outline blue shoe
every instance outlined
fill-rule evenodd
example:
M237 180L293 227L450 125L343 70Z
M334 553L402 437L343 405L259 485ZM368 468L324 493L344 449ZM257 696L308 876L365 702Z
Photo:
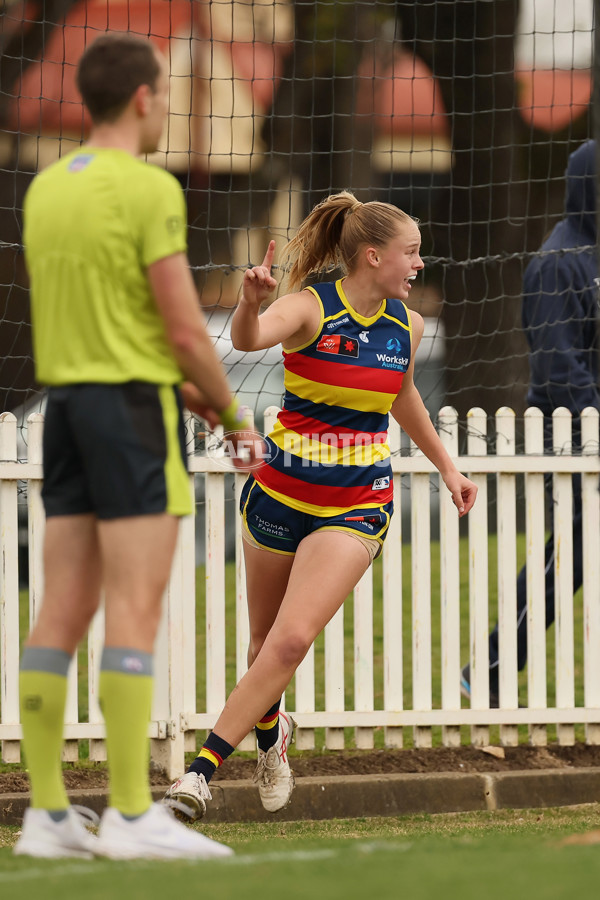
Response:
M461 695L470 701L471 699L470 670L467 664L461 671L461 680L460 689ZM495 709L499 708L499 698L498 694L494 693L490 689L489 700L489 709Z
M469 678L469 667L465 666L461 671L461 675L460 690L462 696L469 700L471 699L471 688Z

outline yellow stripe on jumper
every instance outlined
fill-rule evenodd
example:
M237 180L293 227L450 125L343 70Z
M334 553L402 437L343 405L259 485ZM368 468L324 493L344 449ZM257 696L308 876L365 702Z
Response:
M302 435L286 428L277 421L269 436L280 450L311 462L326 465L365 466L372 465L389 458L391 454L388 444L383 443L371 443L338 449L335 445L313 438L308 435ZM332 432L332 438L336 437Z

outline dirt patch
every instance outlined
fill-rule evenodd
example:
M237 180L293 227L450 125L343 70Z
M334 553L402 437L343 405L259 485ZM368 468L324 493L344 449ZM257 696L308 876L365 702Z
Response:
M504 748L504 759L499 758L474 747L362 751L342 751L321 756L301 755L290 759L294 772L298 777L327 775L334 776L376 774L446 772L493 772L589 766L600 766L600 747L580 745L565 747L552 745L547 747L528 747ZM215 777L222 777L230 780L251 777L256 763L252 760L232 758Z
M537 748L526 746L504 749L504 759L473 747L363 751L347 751L331 752L323 756L307 753L290 758L296 777L317 776L342 776L401 773L453 772L465 773L513 771L585 767L600 767L600 747L577 744L571 747L552 745ZM68 769L63 773L67 789L104 789L107 785L106 765L88 766ZM223 779L234 780L251 778L255 768L255 760L232 757L215 776L215 780ZM23 771L0 773L0 794L30 791L28 777ZM159 771L151 771L150 776L152 785L159 786L167 783L165 775Z

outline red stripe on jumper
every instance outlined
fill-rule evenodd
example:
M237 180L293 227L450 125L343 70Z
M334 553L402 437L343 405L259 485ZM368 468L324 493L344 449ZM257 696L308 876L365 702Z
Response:
M300 434L320 436L324 434L331 434L346 435L353 437L366 434L370 436L372 443L384 443L387 437L387 432L383 431L375 432L367 432L341 426L328 424L318 419L307 417L295 412L284 410L278 416L279 422L286 428Z
M404 375L403 372L385 369L381 369L348 363L348 357L340 357L338 362L332 362L313 358L299 352L285 355L284 364L286 369L292 373L315 382L335 386L357 388L367 391L374 391L380 393L397 394L400 389Z

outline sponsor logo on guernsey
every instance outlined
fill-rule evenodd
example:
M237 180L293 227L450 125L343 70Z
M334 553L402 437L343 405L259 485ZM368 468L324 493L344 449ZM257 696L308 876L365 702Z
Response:
M383 490L389 488L390 484L390 476L386 476L379 478L375 479L372 486L373 491Z
M398 338L390 338L387 342L386 349L393 352L393 354L377 353L376 358L383 368L401 369L405 370L407 368L409 361L408 357L395 355L402 351L402 345Z
M338 335L323 335L317 345L317 351L352 357L359 357L359 345L357 340L342 334Z
M359 338L362 342L367 343L369 343L369 339L368 336L369 332L365 330L364 330L359 333Z
M349 318L346 314L343 318L332 321L327 324L327 329L332 329L342 324L349 322Z

